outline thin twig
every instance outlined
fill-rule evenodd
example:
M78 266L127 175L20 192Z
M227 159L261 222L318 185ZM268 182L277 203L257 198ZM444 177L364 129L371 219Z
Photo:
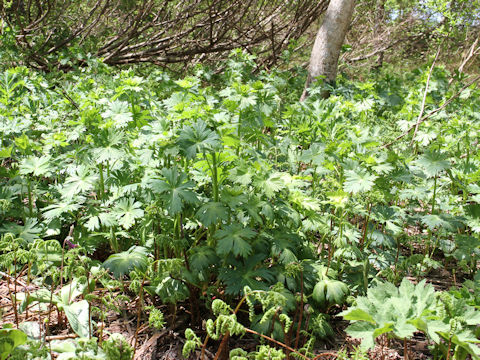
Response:
M66 334L64 335L57 335L47 336L45 337L45 341L62 340L76 338L79 336L76 334Z
M19 279L12 276L4 272L0 271L0 276L8 278L14 282L15 282L25 288L28 286L24 283L24 282Z
M307 360L309 360L309 358L303 354L289 346L274 339L270 337L260 333L254 330L248 329L250 328L245 328L245 331L248 333L254 334L272 342L280 346L285 348L290 351L298 355L304 359Z
M320 354L314 357L312 360L317 360L323 357L330 356L335 356L333 357L338 358L338 355L336 353L332 352L326 352L321 354Z
M420 124L427 120L429 118L445 108L447 106L455 99L467 88L476 82L480 79L480 75L478 75L471 80L465 85L456 93L447 100L439 107L438 108L431 111L421 118L420 123L419 121ZM382 148L388 148L394 143L400 139L406 136L411 130L415 128L416 124L414 124L408 129L403 133L395 138L394 140L389 143L383 145Z
M433 70L441 49L441 43L438 47L436 54L431 66L428 74L424 92L420 111L415 125L415 129L412 138L410 145L412 145L414 141L416 135L421 121L424 113L426 100L429 86L429 84Z
M477 55L478 55L479 51L480 51L480 47L476 47L480 39L478 36L471 46L469 50L467 55L464 58L461 64L458 69L458 75L460 75L463 71L463 70L467 63ZM454 81L454 77L451 77L449 81L449 85Z

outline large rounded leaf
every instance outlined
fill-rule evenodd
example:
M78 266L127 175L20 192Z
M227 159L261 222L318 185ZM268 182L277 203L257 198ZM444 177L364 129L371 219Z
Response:
M19 330L11 328L2 328L0 331L0 360L5 360L13 351L17 347L23 344L27 341L27 335L23 332Z
M86 300L82 300L69 305L65 305L63 308L68 320L71 327L74 332L81 337L85 337L85 338L89 336L89 305Z
M347 285L340 281L336 280L324 279L317 283L314 288L312 295L314 301L318 303L319 306L323 308L328 305L335 304L343 304L345 297L349 291Z
M144 247L133 246L126 251L112 255L104 262L102 266L107 269L111 271L116 278L119 278L127 274L136 268L143 270L148 266L147 251Z

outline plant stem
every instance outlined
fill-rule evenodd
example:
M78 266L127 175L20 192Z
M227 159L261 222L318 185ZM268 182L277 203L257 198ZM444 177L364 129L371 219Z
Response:
M101 163L97 166L99 166L100 178L100 190L99 199L103 201L105 189L104 184L103 165L102 163Z
M301 271L301 279L300 277L301 285L301 297L300 306L299 321L298 321L296 337L295 344L295 348L299 348L298 347L300 336L301 325L303 316L304 298L303 299L304 292L304 288L303 271Z
M219 201L218 186L218 175L217 162L216 153L212 151L212 187L213 191L214 201L217 202Z
M309 360L309 358L303 354L296 350L270 337L263 334L257 332L257 331L247 328L245 328L245 330L248 334L249 333L259 336L276 344L298 355L304 359L307 360Z
M135 356L136 348L137 350L138 339L138 335L140 327L141 317L143 306L143 291L146 278L146 273L140 287L139 296L137 304L137 321L135 333L134 338L134 343L132 359L133 360Z
M450 359L451 343L451 338L449 338L449 340L447 352L447 359L445 360L449 360Z
M13 307L15 318L15 322L18 329L19 324L19 320L18 315L16 303L16 293L15 295L11 292L10 285L10 277L11 279L10 269L7 278L7 286L10 299L13 305Z
M364 248L365 243L368 230L368 226L372 208L372 204L370 202L368 205L368 214L365 220L363 231L363 234L361 242L361 250L365 249Z
M437 176L435 176L434 179L434 191L432 201L432 209L431 213L434 214L435 210L436 195L437 181Z
M32 188L30 179L29 178L27 182L28 196L29 216L32 217L33 217L33 205L32 192Z

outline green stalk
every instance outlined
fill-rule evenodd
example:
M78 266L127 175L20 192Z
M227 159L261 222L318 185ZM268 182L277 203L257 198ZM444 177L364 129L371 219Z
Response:
M364 261L363 266L363 274L362 272L364 286L365 288L365 294L368 290L368 274L370 265L369 261L368 256L367 257Z
M135 121L136 120L135 103L133 96L129 96L130 104L132 115L133 120Z
M242 111L239 112L238 126L237 133L239 140L241 140L241 125Z
M437 180L437 176L435 176L434 179L434 191L432 201L432 214L434 214L435 208L436 196Z
M470 144L468 132L466 132L466 145L467 143L466 150L467 150L466 157L466 165L469 165L470 163Z
M212 187L214 199L215 202L218 202L219 200L218 179L218 175L217 162L216 153L212 151Z
M103 164L101 163L99 164L100 178L100 194L99 198L103 201L105 188L104 181L103 168Z
M118 253L119 252L119 248L117 239L114 231L113 228L110 228L110 233L109 240L111 248L114 252L114 253Z
M32 188L30 179L28 179L27 184L28 195L28 199L29 213L30 217L33 217L33 203L32 192Z

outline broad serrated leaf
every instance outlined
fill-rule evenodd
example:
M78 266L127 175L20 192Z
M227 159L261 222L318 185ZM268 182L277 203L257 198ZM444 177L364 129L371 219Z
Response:
M245 259L237 261L233 261L234 269L225 268L220 271L219 277L226 285L226 293L229 294L236 295L243 291L244 287L247 286L254 290L266 290L271 283L276 279L274 270L270 268L266 268L263 263L264 255L260 254L255 254Z
M248 241L253 238L257 234L251 229L243 226L239 224L234 224L225 227L216 231L215 236L217 241L217 245L216 250L219 255L225 255L232 253L237 256L247 257L252 252L252 247Z
M292 191L289 195L289 200L293 203L299 206L300 208L308 211L312 211L317 212L321 210L320 203L318 200L308 196L304 194L300 191Z
M124 101L114 100L116 101L111 102L108 107L106 111L101 114L104 119L110 119L114 121L115 126L119 128L123 128L127 126L129 122L133 120L133 116L129 109L129 104Z
M210 151L218 149L220 147L221 143L219 136L213 131L207 128L206 122L198 121L189 126L184 126L180 132L178 143L181 149L188 158L193 159L197 154L206 151Z
M69 199L84 192L91 191L93 190L98 179L98 175L91 173L91 170L84 166L79 166L76 170L74 174L68 177L65 181L64 186L61 191L63 197Z
M190 264L192 268L198 270L202 270L207 267L218 262L219 259L215 252L214 248L207 246L200 246L192 249L192 253L190 256Z
M200 207L198 211L196 212L196 216L203 225L207 227L213 224L217 224L220 221L226 221L228 218L228 208L219 202L208 202Z
M145 210L141 209L142 204L141 203L130 198L131 199L122 199L118 201L112 213L118 218L118 224L122 226L124 229L128 229L134 224L136 219L144 217L144 211Z
M145 270L148 264L147 254L147 250L143 247L137 246L133 246L126 251L112 255L104 262L102 266L112 272L115 277L119 278L126 275L136 268L143 270Z
M365 311L357 308L358 309L347 310L340 313L338 315L343 317L346 320L355 321L359 320L368 322L375 325L375 321L372 316Z
M0 228L0 233L11 233L29 243L31 243L35 240L39 238L42 231L42 227L35 218L26 218L25 224L21 225L12 222L6 223Z
M360 169L354 170L345 170L345 181L343 187L344 191L346 192L355 194L361 192L365 192L371 190L377 177L373 174L369 174L366 170Z
M194 204L198 202L197 194L193 191L194 183L188 180L186 174L178 172L178 170L174 168L169 169L165 167L162 171L162 175L164 176L165 180L154 179L150 182L150 186L154 192L161 194L161 197L165 202L168 211L172 214L176 214L182 211L185 203L190 204Z
M361 344L362 348L370 349L374 347L374 339L373 334L375 329L374 325L367 322L355 322L349 326L346 330L347 334L354 338L360 339L362 340Z
M49 221L53 220L53 219L62 217L65 214L71 214L75 212L81 208L81 204L77 202L73 202L74 198L69 201L65 200L48 206L44 208L44 212L43 214L45 218Z
M52 159L48 156L39 157L31 156L21 161L19 168L20 169L19 173L23 175L31 174L35 176L50 176L52 171L51 160Z
M275 194L277 192L285 188L286 186L284 181L280 173L274 173L264 178L259 178L254 181L254 186L264 193L268 198L272 198Z
M428 177L433 177L438 176L441 172L450 168L450 163L447 159L447 155L441 153L437 151L427 151L415 162L418 166L422 168L425 173Z

